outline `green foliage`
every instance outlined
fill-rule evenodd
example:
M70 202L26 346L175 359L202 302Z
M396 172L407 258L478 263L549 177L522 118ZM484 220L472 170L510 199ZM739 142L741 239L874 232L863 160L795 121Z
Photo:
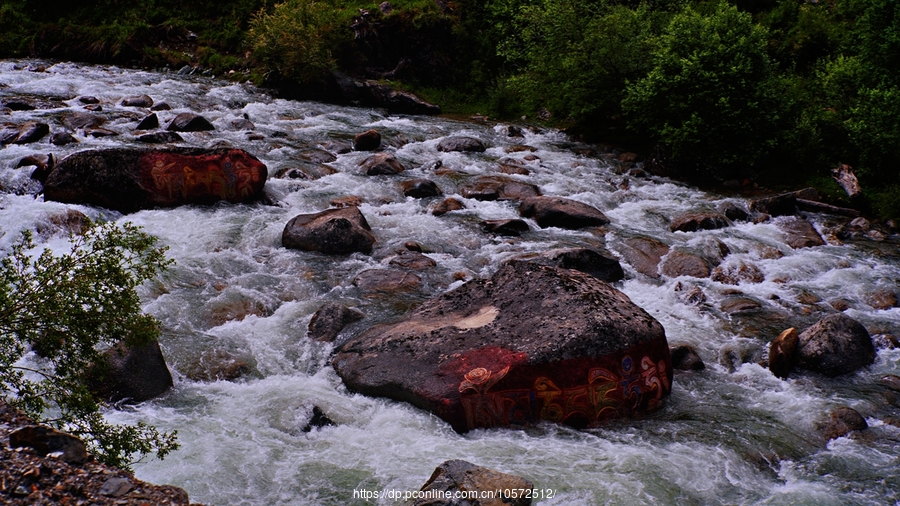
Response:
M336 61L333 55L333 50L352 40L346 13L328 1L300 0L289 0L284 3L277 5L271 13L261 11L253 18L248 36L254 54L269 69L278 72L281 76L297 80L302 83L320 83L330 71L336 68Z
M766 50L766 31L752 22L750 16L723 2L718 4L710 15L704 15L690 8L673 17L665 32L655 40L652 55L653 68L648 75L627 87L623 107L636 128L664 146L672 159L685 167L695 167L712 172L724 178L734 177L750 167L766 153L773 143L774 132L783 106L777 99L779 84L772 74Z
M129 223L119 227L111 223L93 227L82 236L73 239L71 249L60 256L47 249L35 258L30 253L34 246L30 232L26 232L0 264L0 390L13 404L31 416L81 437L100 461L126 468L133 453L141 455L154 452L160 459L178 447L174 433L166 434L146 425L116 426L105 421L87 383L86 372L106 360L99 347L123 341L128 345L147 344L159 337L158 321L142 312L136 287L169 265L162 248L155 246L156 240Z

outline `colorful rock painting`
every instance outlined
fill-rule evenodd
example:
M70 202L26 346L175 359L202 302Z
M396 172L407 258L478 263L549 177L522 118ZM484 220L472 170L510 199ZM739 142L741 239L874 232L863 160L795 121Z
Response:
M140 170L147 187L152 190L162 204L187 203L200 203L222 200L236 203L250 200L258 194L265 182L266 176L266 168L261 162L241 150L230 150L225 153L190 155L175 152L161 151L151 152L143 156L140 161Z
M473 369L466 374L459 388L464 413L466 430L483 427L523 426L545 420L578 427L596 426L606 419L635 416L656 408L671 388L671 372L667 365L668 357L652 358L645 354L637 363L629 353L618 359L618 367L593 367L582 359L560 363L551 368L543 367L544 375L531 375L527 365L519 367L517 384L530 375L534 381L525 388L508 388L491 391L504 377L510 376L510 366L499 367L495 372L483 367Z

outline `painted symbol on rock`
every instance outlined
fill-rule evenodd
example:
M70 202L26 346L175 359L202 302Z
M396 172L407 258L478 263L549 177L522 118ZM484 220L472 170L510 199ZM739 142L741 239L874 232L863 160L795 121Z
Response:
M146 156L145 163L149 162L150 168L149 172L155 189L172 202L189 201L193 199L208 200L212 199L238 202L253 196L259 190L260 182L263 178L260 163L244 163L245 155L235 151L224 155L205 155L193 156L164 152L153 153Z

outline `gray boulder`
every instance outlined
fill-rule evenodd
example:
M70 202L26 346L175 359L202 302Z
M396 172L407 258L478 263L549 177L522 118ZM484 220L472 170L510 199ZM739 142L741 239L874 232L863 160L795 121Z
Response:
M349 254L355 252L370 253L376 240L367 221L357 207L352 206L344 208L327 210L319 213L297 215L286 224L282 237L283 247L308 251L317 251L328 254Z
M874 363L875 350L871 337L863 325L842 313L827 316L800 334L797 349L797 365L801 368L817 372L832 377L850 373Z
M569 229L577 229L590 226L601 226L609 223L609 219L599 210L587 204L562 197L534 196L523 200L519 209L520 216L527 218L533 218L541 228L554 227Z

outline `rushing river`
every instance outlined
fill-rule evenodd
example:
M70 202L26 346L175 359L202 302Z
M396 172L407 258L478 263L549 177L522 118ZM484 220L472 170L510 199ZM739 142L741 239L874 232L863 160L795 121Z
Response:
M733 368L719 362L729 349L762 347L787 326L802 329L834 310L827 302L840 299L871 334L900 333L900 309L874 309L868 295L879 289L897 289L900 267L896 236L883 241L865 239L796 250L787 245L776 220L691 233L669 232L668 219L691 210L714 208L727 200L747 207L742 197L711 194L671 180L620 175L610 155L594 152L554 131L524 131L524 139L507 136L508 126L439 118L388 115L381 111L276 99L249 85L108 67L45 63L46 72L32 72L42 61L0 62L0 97L28 97L43 102L37 110L10 112L4 122L42 121L61 132L65 115L84 110L78 96L98 97L107 128L121 135L96 138L73 132L80 142L61 147L41 142L0 148L0 248L7 249L21 229L47 227L50 217L74 208L92 218L134 222L160 238L177 264L157 281L141 287L146 310L163 322L161 344L176 385L165 397L107 415L113 422L144 422L178 432L182 448L164 460L147 460L134 466L139 479L184 487L193 501L213 505L321 505L364 504L353 491L417 490L441 461L459 459L527 478L555 495L538 504L894 504L900 501L900 428L887 422L900 416L898 395L881 380L886 374L900 375L900 349L879 348L874 365L836 380L812 374L794 374L784 382L753 361ZM702 372L676 372L672 394L662 410L645 419L614 422L600 429L582 431L546 424L527 430L477 430L460 436L437 417L406 404L349 393L329 364L335 345L310 340L306 335L311 315L326 302L336 301L361 309L368 317L345 328L338 343L374 324L396 318L417 304L466 280L490 275L506 258L561 246L592 246L621 255L624 240L638 235L654 237L674 247L704 250L721 241L731 250L723 265L753 264L765 280L728 285L710 279L647 277L623 261L627 279L614 284L664 325L669 343L693 344L707 366ZM150 111L118 105L123 97L144 94L173 107L158 113L163 128L178 112L199 112L214 124L216 131L184 134L180 145L207 147L230 145L251 152L269 167L267 191L279 205L222 205L144 211L124 216L108 210L43 201L29 168L15 169L22 156L52 152L57 159L85 148L144 147L133 139L134 126ZM611 218L605 232L537 228L514 239L482 233L480 220L519 217L513 202L464 200L468 208L435 218L428 210L437 200L404 198L398 182L411 177L431 177L447 196L458 196L459 185L479 175L496 173L499 159L510 157L524 162L531 175L509 176L538 185L544 194L564 196L593 205ZM378 241L372 254L331 257L282 248L281 232L293 215L326 210L334 198L356 195ZM321 146L331 149L370 127L381 131L386 147L409 169L401 176L364 176L358 165L368 154L349 151L328 164L338 172L315 180L270 178L281 168L302 165L301 154ZM408 241L418 242L438 265L423 274L424 287L410 295L372 297L352 285L351 280L364 269L382 267ZM247 361L253 371L236 381L193 381L187 377L199 359L225 352ZM850 406L866 416L869 430L825 442L816 426L837 406ZM448 135L473 135L490 147L480 154L438 152L435 145ZM720 306L736 289L762 306L757 310L728 315ZM303 433L315 405L337 424ZM807 217L826 236L838 219L814 214ZM43 247L65 248L64 235L42 234ZM256 129L240 131L232 123L247 115ZM706 295L703 303L683 295L695 285ZM514 145L531 145L535 152L509 150ZM434 174L438 159L448 171Z

